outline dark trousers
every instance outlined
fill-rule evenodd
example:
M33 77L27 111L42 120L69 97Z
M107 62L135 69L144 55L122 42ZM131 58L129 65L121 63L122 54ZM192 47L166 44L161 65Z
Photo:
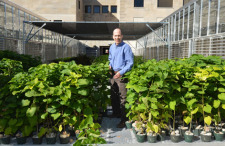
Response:
M113 114L117 115L121 115L121 121L123 121L127 120L126 116L125 107L126 98L127 90L125 84L126 82L127 84L127 80L125 79L117 78L119 79L113 79L113 75L111 79L110 78L111 84L111 102L112 106Z

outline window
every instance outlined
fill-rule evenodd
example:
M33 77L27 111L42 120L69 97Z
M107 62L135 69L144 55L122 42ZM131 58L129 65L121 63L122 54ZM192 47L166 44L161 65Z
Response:
M134 7L144 7L144 0L134 0Z
M117 6L111 6L111 13L117 13Z
M80 0L78 3L78 7L80 10Z
M100 6L96 5L94 7L94 13L100 13Z
M165 0L167 1L163 0L158 0L158 7L173 7L173 0Z
M85 13L91 13L91 5L86 5L85 8Z
M108 13L108 6L102 6L102 13Z

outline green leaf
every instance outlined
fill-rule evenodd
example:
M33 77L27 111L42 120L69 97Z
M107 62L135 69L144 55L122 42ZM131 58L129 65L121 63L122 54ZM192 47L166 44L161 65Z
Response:
M151 108L154 109L158 109L157 105L153 103L151 103Z
M160 132L159 131L159 126L157 125L153 125L154 131L156 133Z
M56 109L54 108L49 108L48 107L47 112L52 113L52 114L56 112Z
M92 115L92 109L89 107L88 107L84 109L84 115L87 116Z
M191 119L188 115L184 120L187 125L191 122Z
M17 122L17 119L10 119L8 123L10 126L14 126Z
M39 131L38 136L39 138L43 136L47 131L47 129L43 127L41 127L40 132Z
M207 113L211 113L212 107L211 106L207 104L208 105L204 106L204 111Z
M218 98L221 100L225 100L225 93L222 93L218 95Z
M152 115L155 117L157 117L159 114L159 112L157 111L151 111Z
M195 108L195 110L191 111L191 114L196 114L198 111L199 107Z
M175 110L176 102L177 101L170 101L169 105L170 107L170 109Z
M211 125L212 120L210 116L208 116L204 118L205 123L209 126Z
M63 128L62 129L62 125L60 125L59 128L59 132L61 132Z
M82 95L83 96L87 96L89 92L89 90L87 89L80 89L79 91L78 89L78 94Z
M214 100L213 105L214 108L218 108L220 105L221 101L219 100Z
M221 92L225 92L225 88L218 88L218 91Z
M58 119L61 115L61 113L54 113L56 114L51 114L51 118L52 116L54 120Z
M46 119L46 118L48 114L48 112L45 113L41 115L41 119Z
M27 109L26 114L28 117L32 117L35 113L37 108L34 106L32 107Z
M22 106L27 106L31 103L30 102L29 100L22 100Z
M88 79L79 79L77 82L78 85L81 86L88 86L90 82L89 81Z
M88 128L88 125L93 123L93 119L91 115L90 114L87 118L82 120L79 126L79 129L84 129Z
M26 97L33 97L40 96L42 95L34 90L29 90L31 91L27 91L25 94Z
M225 109L225 104L222 104L222 108Z
M188 101L187 105L190 106L192 106L196 101L197 103L197 99L190 99L192 100Z

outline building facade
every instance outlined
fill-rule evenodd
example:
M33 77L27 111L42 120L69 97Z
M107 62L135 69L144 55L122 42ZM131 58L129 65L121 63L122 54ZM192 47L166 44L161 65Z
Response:
M67 0L66 2L62 0L38 0L40 1L32 0L10 0L13 2L20 5L33 12L47 19L52 21L56 20L69 21L104 21L137 22L158 22L173 12L181 7L185 4L191 0Z

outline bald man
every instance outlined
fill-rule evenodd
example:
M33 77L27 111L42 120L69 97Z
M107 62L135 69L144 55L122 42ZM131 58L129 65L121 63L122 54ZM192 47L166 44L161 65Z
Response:
M110 46L109 53L109 61L110 61L109 65L109 69L112 70L111 87L112 92L111 99L113 113L116 117L121 116L121 120L119 124L118 123L117 128L124 128L125 126L125 121L127 120L126 116L125 107L126 98L127 90L125 86L125 83L127 83L126 79L122 79L125 73L131 70L133 65L133 60L134 56L131 49L129 45L123 42L123 36L120 28L116 28L113 32L113 38L115 43L114 43Z

